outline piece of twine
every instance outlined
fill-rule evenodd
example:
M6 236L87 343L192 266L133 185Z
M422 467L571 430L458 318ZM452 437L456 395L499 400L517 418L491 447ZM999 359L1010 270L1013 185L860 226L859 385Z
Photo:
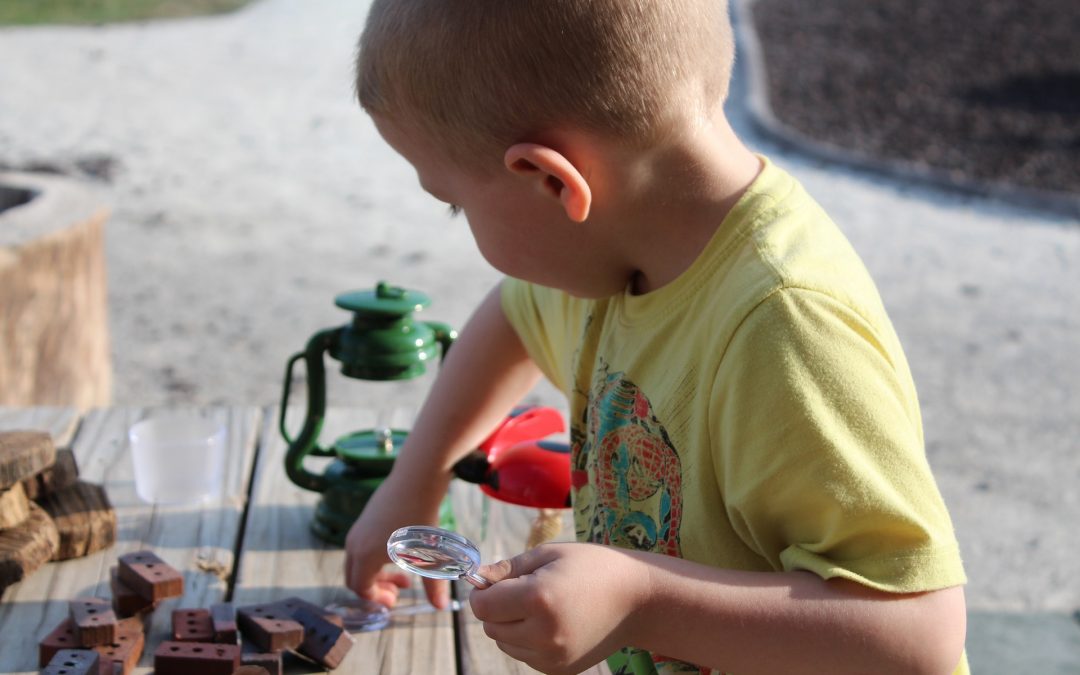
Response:
M528 550L559 537L562 529L562 509L539 509L537 516L531 524L526 546Z

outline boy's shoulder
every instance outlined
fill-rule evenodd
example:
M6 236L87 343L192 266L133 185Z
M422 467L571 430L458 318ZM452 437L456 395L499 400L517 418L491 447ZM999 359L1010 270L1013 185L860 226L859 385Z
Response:
M732 211L728 246L731 268L725 275L726 281L742 287L748 303L752 306L772 294L788 290L812 291L830 297L863 313L884 313L876 286L858 253L841 228L795 177L763 157L764 170Z
M884 315L877 289L860 257L837 224L793 176L762 155L762 171L729 212L696 260L674 281L647 294L635 296L628 292L605 299L581 299L559 290L509 279L503 304L527 305L526 311L537 315L536 327L541 330L560 330L556 316L574 323L574 330L581 330L581 321L613 314L626 325L656 322L681 312L684 320L736 325L768 297L787 290L811 291L836 300L863 315Z

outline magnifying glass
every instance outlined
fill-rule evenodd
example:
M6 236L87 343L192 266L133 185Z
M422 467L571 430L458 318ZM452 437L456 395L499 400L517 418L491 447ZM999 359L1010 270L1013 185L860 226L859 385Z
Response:
M480 554L478 548L468 539L457 533L437 527L425 526L409 526L397 530L388 538L387 551L390 559L402 568L428 578L450 580L464 579L480 590L488 588L492 583L476 572L480 565Z
M402 606L396 606L391 609L379 603L360 598L342 598L328 604L325 609L341 618L343 627L350 632L367 632L381 630L390 625L394 620L402 617L446 611L460 611L461 603L457 600L452 600L444 610L440 610L427 603Z
M391 621L391 611L385 606L379 603L359 598L352 598L339 600L326 606L326 610L340 617L344 628L351 632L364 632L381 630L387 627Z

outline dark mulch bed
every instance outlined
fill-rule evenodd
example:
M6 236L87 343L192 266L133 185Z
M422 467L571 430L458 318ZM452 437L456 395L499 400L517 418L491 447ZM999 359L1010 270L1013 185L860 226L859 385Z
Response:
M762 46L772 112L783 123L814 140L881 158L937 169L962 182L969 180L1080 196L1080 0L755 0L752 18Z

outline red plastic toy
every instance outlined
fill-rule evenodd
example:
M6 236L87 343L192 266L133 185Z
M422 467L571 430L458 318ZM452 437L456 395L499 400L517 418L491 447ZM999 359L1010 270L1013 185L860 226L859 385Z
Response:
M570 504L570 450L566 443L548 440L544 437L565 431L565 421L555 408L536 406L517 407L503 422L477 449L461 460L454 467L455 475L467 481L479 484L482 491L490 497L521 506L540 508L567 508Z

